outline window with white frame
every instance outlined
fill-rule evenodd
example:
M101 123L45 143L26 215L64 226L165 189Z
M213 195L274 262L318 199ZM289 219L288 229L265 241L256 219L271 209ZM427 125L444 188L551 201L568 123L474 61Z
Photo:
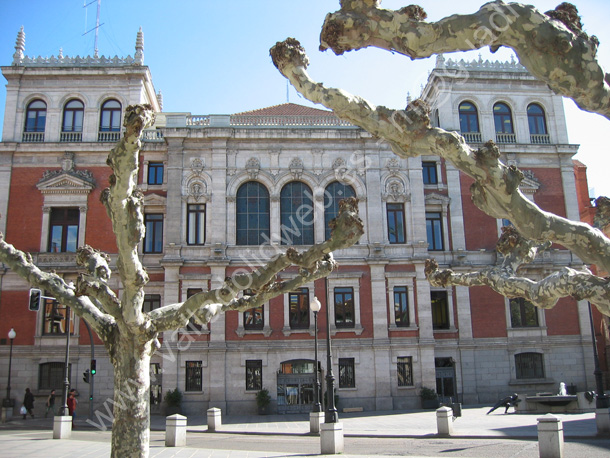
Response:
M415 307L414 282L415 272L386 272L388 307L391 318L389 325L390 330L418 329L415 320Z
M354 332L359 336L363 331L361 322L360 299L360 279L362 274L358 272L335 273L328 277L328 295L331 320L331 333L335 333L339 331L349 331Z

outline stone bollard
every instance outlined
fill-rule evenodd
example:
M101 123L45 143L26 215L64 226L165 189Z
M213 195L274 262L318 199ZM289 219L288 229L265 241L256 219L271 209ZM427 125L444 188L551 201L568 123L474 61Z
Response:
M187 417L177 414L176 414L166 417L166 430L165 447L179 447L186 446L186 435Z
M320 435L321 441L321 454L342 454L344 451L344 438L343 425L340 421L336 423L323 423L321 426L321 431Z
M323 412L310 412L310 433L313 434L319 434L320 432L321 426L324 422L325 413Z
M451 436L453 433L453 412L451 408L445 406L440 408L436 410L437 430L439 436Z
M610 434L610 408L605 408L603 409L596 409L595 414L597 430L597 435L606 435Z
M53 422L53 439L68 439L71 437L72 427L72 416L58 416L60 415L54 417Z
M563 458L564 442L563 427L560 419L551 414L538 418L538 432L539 454L540 458Z
M10 419L11 419L13 411L13 407L2 407L1 412L1 423L5 423Z
M211 408L207 410L207 424L209 432L215 432L222 424L221 409L217 408Z

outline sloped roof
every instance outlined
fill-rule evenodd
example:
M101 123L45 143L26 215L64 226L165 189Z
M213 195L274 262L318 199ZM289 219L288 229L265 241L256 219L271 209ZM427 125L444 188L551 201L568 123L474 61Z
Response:
M286 103L264 108L238 113L235 114L240 115L272 116L289 116L300 115L323 116L335 116L332 111L325 110L304 106L292 103Z

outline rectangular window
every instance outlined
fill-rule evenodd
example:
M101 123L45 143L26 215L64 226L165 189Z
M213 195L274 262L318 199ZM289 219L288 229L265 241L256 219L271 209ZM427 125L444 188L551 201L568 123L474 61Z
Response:
M433 324L433 329L449 329L450 327L447 293L446 291L431 291L431 304Z
M163 183L164 166L163 162L149 162L148 169L148 175L147 184L152 185L162 185Z
M262 381L262 360L246 360L246 390L253 390L257 391L261 390L263 386Z
M66 331L66 318L68 313L70 313L70 334L74 335L74 313L67 307L61 304L56 300L48 298L42 299L42 305L44 308L42 335L65 335Z
M187 245L203 245L205 242L206 204L187 204Z
M544 372L544 368L543 355L540 353L527 352L529 353L524 353L516 354L515 357L516 379L542 379L545 377Z
M335 324L337 328L352 328L355 326L354 299L353 287L337 287L334 290Z
M201 322L194 316L189 319L189 323L187 325L187 331L200 331L203 326ZM186 293L187 299L194 295L203 291L203 288L188 288Z
M145 294L143 304L143 309L142 307L143 312L147 313L160 307L161 305L161 296L157 294Z
M509 300L510 307L511 327L515 328L528 327L538 327L539 325L537 308L532 303L522 298L514 298Z
M440 251L444 250L443 232L442 225L441 213L437 212L426 212L426 222L427 240L429 245L428 249L432 251Z
M387 213L388 235L389 243L394 244L398 244L405 243L405 228L404 205L401 203L389 203L386 205Z
M49 362L40 364L39 367L38 390L51 390L53 389L60 390L64 383L65 377L65 367L64 362ZM71 381L71 363L68 366L68 380Z
M309 292L308 288L300 288L298 291L289 293L289 321L291 329L308 329L310 324L309 317Z
M76 252L78 245L78 238L80 212L78 208L51 208L50 219L49 244L48 251L53 253L62 252Z
M243 312L244 330L263 330L264 326L264 305L259 307L250 309Z
M396 326L403 327L407 327L410 325L408 305L408 291L407 287L403 286L394 287L393 293L394 301L394 308L395 322Z
M339 358L338 362L339 378L339 388L356 388L355 379L355 369L354 358Z
M438 184L437 170L437 166L436 162L426 162L422 162L423 172L423 181L425 185L429 185Z
M145 226L146 228L144 240L144 246L143 253L162 253L163 243L163 214L145 214L144 219Z
M399 387L406 386L413 386L412 361L412 357L397 357L397 369L398 385Z
M186 361L185 391L202 391L202 361Z

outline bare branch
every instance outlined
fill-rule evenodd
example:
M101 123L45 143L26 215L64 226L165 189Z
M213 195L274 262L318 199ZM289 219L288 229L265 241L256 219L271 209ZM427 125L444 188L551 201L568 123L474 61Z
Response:
M100 337L110 333L115 322L111 316L103 313L86 297L78 297L73 289L57 274L44 272L34 265L30 255L17 249L12 245L5 242L2 234L0 234L0 261L8 265L14 272L25 280L31 285L47 291L52 294L61 304L68 306L79 316L87 321Z
M161 332L185 326L191 316L196 315L200 322L204 324L210 321L214 316L227 310L245 309L257 306L278 295L295 290L299 286L327 275L337 266L330 252L353 246L363 234L363 224L358 215L358 199L348 198L340 201L339 215L331 222L331 236L327 241L314 245L300 255L294 248L289 248L285 254L278 255L267 264L250 273L240 274L226 280L221 288L196 294L183 303L173 304L151 311L148 315L156 331ZM276 282L276 274L293 265L300 266L299 275L289 282ZM252 289L255 293L247 299L236 297L245 289Z
M607 75L596 59L598 40L594 35L590 37L583 31L576 7L568 3L563 3L555 10L543 13L531 5L498 1L486 3L476 13L467 15L453 15L432 23L423 22L427 15L421 8L413 5L394 11L376 8L380 2L353 0L343 2L340 10L327 16L320 35L321 50L331 49L337 54L372 46L403 54L412 58L425 58L436 54L477 49L488 46L494 51L503 46L512 48L517 54L521 63L536 77L546 83L557 93L573 99L582 109L600 114L610 119L610 88Z

